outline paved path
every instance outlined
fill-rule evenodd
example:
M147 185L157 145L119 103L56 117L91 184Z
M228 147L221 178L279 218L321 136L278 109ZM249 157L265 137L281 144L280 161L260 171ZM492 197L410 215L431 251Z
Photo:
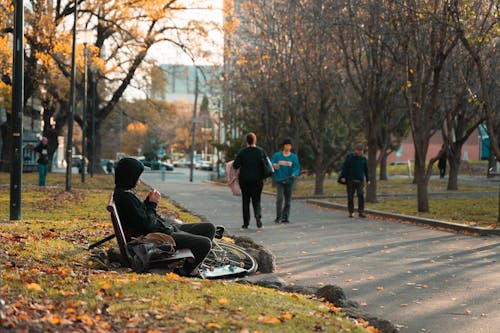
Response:
M289 284L304 285L319 285L333 284L343 288L348 298L358 302L366 312L391 321L404 332L471 333L500 333L500 268L497 261L500 253L500 237L477 237L430 229L424 227L372 218L348 218L346 212L324 209L293 200L290 225L276 225L272 222L274 218L274 196L263 196L263 214L264 228L257 230L253 220L248 230L240 229L242 223L240 198L232 196L228 188L206 184L197 179L191 184L186 178L168 177L162 182L159 174L143 174L145 182L156 188L185 208L217 224L224 224L229 234L248 236L274 253L277 258L277 275Z

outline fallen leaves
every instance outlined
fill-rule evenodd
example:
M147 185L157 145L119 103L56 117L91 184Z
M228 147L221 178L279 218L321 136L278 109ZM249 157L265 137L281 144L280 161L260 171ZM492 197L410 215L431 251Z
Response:
M38 291L42 291L42 287L39 284L35 283L30 283L28 284L27 285L27 289L30 290Z

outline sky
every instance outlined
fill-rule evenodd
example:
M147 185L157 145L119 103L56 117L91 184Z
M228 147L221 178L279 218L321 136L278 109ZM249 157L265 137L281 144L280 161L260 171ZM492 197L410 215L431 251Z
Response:
M180 24L194 19L209 22L214 22L220 27L222 27L223 19L223 0L200 0L194 1L196 8L185 11L179 21ZM160 64L192 64L193 60L177 47L171 45L167 43L161 43L152 47L150 51L149 56ZM218 64L222 64L223 39L223 35L221 31L210 31L206 40L201 43L204 47L212 53L212 57L205 59L200 58L195 60L197 65ZM202 9L210 7L212 9Z

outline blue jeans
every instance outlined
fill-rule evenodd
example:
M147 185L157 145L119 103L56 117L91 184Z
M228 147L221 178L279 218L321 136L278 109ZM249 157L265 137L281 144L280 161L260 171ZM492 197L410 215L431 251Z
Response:
M39 186L45 186L45 182L48 170L48 164L43 164L39 163L38 165L39 181Z
M288 220L290 211L292 191L293 187L293 184L289 184L277 183L277 188L276 211L276 221L283 220ZM284 205L282 204L284 200Z

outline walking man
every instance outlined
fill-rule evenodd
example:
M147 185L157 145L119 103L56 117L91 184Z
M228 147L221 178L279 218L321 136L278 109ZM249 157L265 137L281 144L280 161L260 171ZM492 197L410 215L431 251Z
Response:
M364 145L360 144L357 144L354 151L347 155L343 163L340 178L341 182L346 183L347 190L348 204L349 217L353 217L354 207L354 193L357 192L358 204L358 211L359 217L363 218L367 216L364 213L364 184L365 178L368 186L370 183L368 169L368 163L366 158L363 154Z
M296 154L292 152L292 143L291 139L284 139L282 146L282 150L275 153L272 157L271 161L275 170L274 175L274 181L277 188L276 211L276 216L275 223L289 223L289 217L293 187L300 172L300 167L299 160Z

